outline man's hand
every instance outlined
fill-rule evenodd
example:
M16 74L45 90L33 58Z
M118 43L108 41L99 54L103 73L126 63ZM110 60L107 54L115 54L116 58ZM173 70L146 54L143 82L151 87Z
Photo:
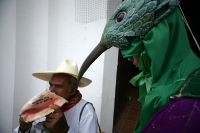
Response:
M20 126L19 128L21 132L26 132L31 126L32 122L28 122L27 124L21 116L19 120Z
M46 116L45 126L46 126L51 133L67 133L69 129L69 127L67 123L66 119L60 107L56 105L50 105L49 107L55 110L54 111L54 112Z

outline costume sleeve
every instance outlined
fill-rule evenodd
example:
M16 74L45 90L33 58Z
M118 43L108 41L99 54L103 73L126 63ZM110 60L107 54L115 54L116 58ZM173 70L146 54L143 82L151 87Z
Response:
M94 110L90 104L88 104L85 108L82 114L79 125L79 132L82 133L97 133L97 116ZM71 132L70 132L68 133L73 133Z

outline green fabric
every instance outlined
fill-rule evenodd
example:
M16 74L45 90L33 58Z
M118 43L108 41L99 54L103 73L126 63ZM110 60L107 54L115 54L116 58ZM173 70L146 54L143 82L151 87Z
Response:
M151 68L151 60L148 55L145 49L142 53L141 51L140 58L138 63L138 67L140 71L145 71L143 72L151 73L150 66Z
M151 90L147 93L146 97L144 96L142 105L140 120L135 129L133 133L140 133L146 125L156 112L162 108L170 101L171 101L170 96L178 94L181 88L191 74L191 73L200 68L200 61L198 57L194 53L191 49L190 46L182 17L180 12L178 8L174 11L166 18L156 26L147 33L140 42L137 42L137 44L142 44L145 48L151 61L151 65L150 70L151 70L152 86ZM200 95L200 88L191 88L195 86L188 86L186 90L184 90L183 95L189 93L194 96ZM134 78L140 80L133 82L137 83L143 82L144 78ZM200 83L200 77L194 82ZM122 53L124 58L126 56L126 52ZM142 73L139 77L145 76ZM137 55L133 53L128 55ZM131 51L135 52L133 49Z
M145 97L150 90L151 88L152 82L152 78L150 74L145 72L142 72L140 73L131 79L130 82L133 86L138 87L139 85L139 97L138 101L140 101L143 106L145 98Z
M146 52L146 50L144 50L140 55L140 59L138 63L138 67L141 72L130 80L130 82L133 86L138 87L139 85L139 97L138 101L140 101L143 106L144 100L144 99L147 94L150 90L152 85L152 77L150 71L151 61L149 57Z
M141 52L144 51L144 47L142 41L142 39L138 37L127 37L127 39L131 46L129 49L123 49L125 50L121 49L121 52L123 56L123 58L135 56L140 55Z

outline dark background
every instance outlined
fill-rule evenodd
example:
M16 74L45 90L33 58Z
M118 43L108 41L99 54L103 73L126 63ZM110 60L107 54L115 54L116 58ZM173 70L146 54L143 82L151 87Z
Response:
M200 4L196 3L199 1L195 0L180 0L180 5L183 11L189 25L191 30L192 30L193 34L195 37L198 43L200 42L200 31L199 33L200 29ZM193 40L192 36L187 27L186 27L188 35L188 36L190 43L192 49L199 58L200 58L200 52L194 41L194 38Z

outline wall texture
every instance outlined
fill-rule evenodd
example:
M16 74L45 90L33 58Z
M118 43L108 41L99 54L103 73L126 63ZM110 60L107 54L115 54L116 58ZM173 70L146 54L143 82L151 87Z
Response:
M106 13L100 14L100 18L85 22L77 21L76 1L56 0L31 0L27 1L23 0L12 1L8 0L0 0L0 48L0 99L0 132L5 133L10 133L14 128L18 126L18 115L21 108L30 98L44 90L48 89L48 83L35 78L31 75L33 72L45 70L55 70L58 65L65 59L71 59L77 61L79 69L84 60L97 44L100 40L104 27L106 23L108 10L106 10ZM116 74L118 51L116 48L112 48L103 54L94 62L83 76L92 79L93 81L88 87L79 89L82 94L84 99L93 103L95 107L99 120L102 126L103 131L108 132L112 132L112 127L115 90ZM101 9L89 9L94 6L85 8L92 11L102 11L107 8L109 4L108 1L103 1ZM116 7L120 3L115 3ZM93 17L96 15L93 12ZM97 0L96 3L101 2Z

